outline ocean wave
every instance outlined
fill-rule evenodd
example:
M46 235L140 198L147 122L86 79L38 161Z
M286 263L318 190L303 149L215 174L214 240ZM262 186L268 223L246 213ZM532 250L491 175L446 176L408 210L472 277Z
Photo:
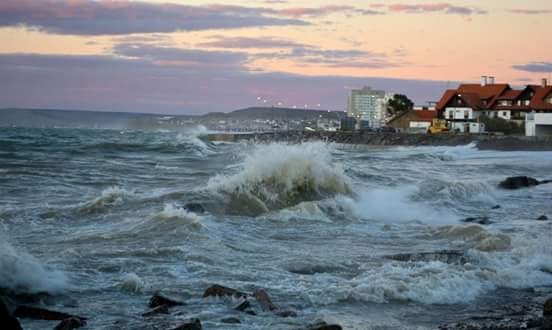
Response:
M91 213L97 213L102 212L112 207L120 204L124 202L132 193L122 188L115 186L104 189L99 196L87 202L82 203L78 206L78 210L82 213L90 214Z
M341 194L348 195L352 193L350 180L344 172L343 168L332 160L330 146L320 142L296 145L274 144L257 146L253 153L246 156L239 173L232 175L219 175L209 180L207 189L215 193L221 194L225 199L227 212L231 214L251 215L256 216L274 210L284 209L308 201L314 201Z
M6 238L1 236L0 247L0 289L6 290L10 293L19 294L60 293L68 287L68 280L66 275L62 271L54 270L43 264L33 256L23 251L19 247L17 249L7 242Z
M530 240L522 235L512 237L499 233L491 233L478 226L448 226L439 231L441 238L467 239L467 248L464 254L465 263L448 263L437 260L423 261L394 261L377 265L366 265L362 274L353 279L347 292L350 298L366 301L384 303L395 301L414 301L427 304L446 304L467 303L476 299L480 296L498 288L521 289L552 285L552 247L547 241L545 233L539 238Z

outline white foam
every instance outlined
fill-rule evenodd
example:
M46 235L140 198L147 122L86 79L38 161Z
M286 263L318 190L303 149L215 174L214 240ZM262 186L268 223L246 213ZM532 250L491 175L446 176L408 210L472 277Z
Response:
M79 204L79 208L81 212L89 213L101 211L107 208L117 205L121 204L126 198L132 194L132 193L124 189L117 186L115 186L104 189L99 196L87 202Z
M284 208L306 201L339 194L349 194L351 190L350 180L345 174L341 165L334 162L331 155L331 146L321 142L293 145L281 144L277 143L257 146L251 154L246 155L239 173L232 175L219 175L209 180L207 188L215 192L220 192L228 194L241 194L240 198L254 199L267 204L270 210L272 205L279 205Z
M33 256L23 251L19 248L17 249L10 245L5 238L0 235L0 287L7 289L16 293L27 293L31 294L44 292L51 293L60 293L68 287L68 280L65 274L61 271L57 270L53 270L44 265Z
M431 204L413 200L412 197L417 193L417 188L413 186L404 186L406 187L364 189L359 194L353 209L355 213L359 218L382 221L389 223L416 221L435 224L454 223L457 218L453 213L445 209L440 209L433 206Z
M120 287L122 290L134 293L140 293L145 287L145 281L138 276L137 274L133 273L128 273L123 276L123 277L120 284Z

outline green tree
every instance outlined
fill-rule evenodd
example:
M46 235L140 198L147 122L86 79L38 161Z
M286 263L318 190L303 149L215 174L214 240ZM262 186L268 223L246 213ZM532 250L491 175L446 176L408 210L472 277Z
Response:
M400 94L396 94L389 100L388 105L388 112L393 115L396 115L405 111L411 110L413 108L414 104L406 95Z
M515 122L506 120L502 118L497 117L493 118L483 115L479 117L479 121L485 124L486 131L491 132L501 132L505 134L523 134L524 130L523 125L519 125Z

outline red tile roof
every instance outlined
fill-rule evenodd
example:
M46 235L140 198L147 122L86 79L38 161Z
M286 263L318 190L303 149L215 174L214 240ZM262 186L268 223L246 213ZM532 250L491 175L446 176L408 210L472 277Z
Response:
M483 109L486 110L512 110L521 111L544 110L552 110L552 104L546 102L546 98L552 94L552 86L529 85L524 90L514 90L507 84L494 84L483 86L479 84L462 84L456 89L452 89L446 90L441 99L436 106L437 111L443 111L453 98L457 95L470 107L477 110ZM534 94L529 105L517 105L515 101L523 94L526 89L532 90ZM513 105L507 106L501 106L497 104L497 100L511 100Z
M415 110L414 113L417 121L432 121L432 119L437 118L437 111L429 110Z

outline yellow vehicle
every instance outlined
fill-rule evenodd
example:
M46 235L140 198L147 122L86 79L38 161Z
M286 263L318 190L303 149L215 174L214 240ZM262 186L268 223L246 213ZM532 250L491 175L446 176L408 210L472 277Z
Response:
M450 130L445 120L435 118L434 120L433 118L431 125L428 129L428 133L431 134L436 134L445 132L449 132Z

